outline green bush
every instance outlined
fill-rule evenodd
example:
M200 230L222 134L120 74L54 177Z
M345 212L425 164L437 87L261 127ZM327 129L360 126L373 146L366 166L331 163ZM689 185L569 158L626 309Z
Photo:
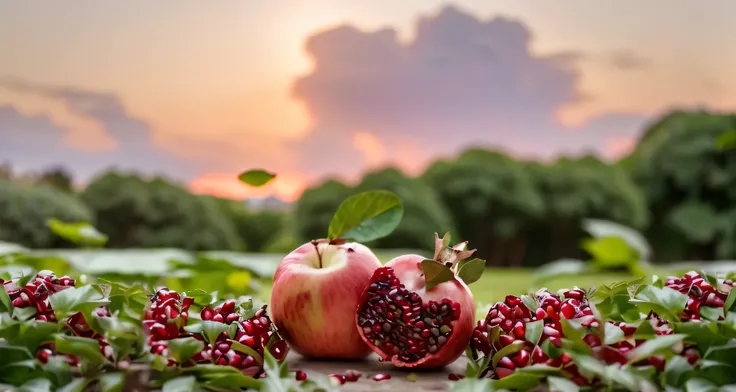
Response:
M109 236L108 246L113 247L173 247L191 250L232 250L241 248L235 226L222 211L215 200L199 197L191 194L184 188L160 178L148 180L135 175L122 175L112 171L93 180L81 195L83 199L95 213L98 229Z
M0 180L0 240L17 243L31 248L49 248L67 246L66 242L52 233L46 226L47 219L55 218L66 222L93 221L93 216L88 208L75 196L53 188L44 186L28 186L6 180Z

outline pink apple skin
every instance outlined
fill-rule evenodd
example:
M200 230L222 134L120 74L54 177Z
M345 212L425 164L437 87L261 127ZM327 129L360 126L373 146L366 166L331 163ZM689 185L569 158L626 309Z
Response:
M285 257L279 265L275 274L270 307L271 317L281 335L294 351L306 356L325 359L358 359L367 356L372 351L362 340L355 326L355 314L361 294L368 284L375 270L382 265L370 249L358 243L346 243L338 245L330 245L326 239L304 244Z

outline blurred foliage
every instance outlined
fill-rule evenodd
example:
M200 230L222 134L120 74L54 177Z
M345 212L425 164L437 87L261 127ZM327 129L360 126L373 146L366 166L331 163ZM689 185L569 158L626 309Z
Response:
M628 163L634 177L644 193L652 216L652 223L646 232L659 259L680 259L687 258L705 260L736 257L736 149L730 148L730 141L736 128L736 116L698 112L684 112L676 111L665 116L650 126L642 136Z
M66 193L47 186L30 186L6 180L0 180L0 240L12 242L35 248L43 248L62 247L67 245L66 241L56 236L46 228L46 221L51 218L72 222L79 221L94 222L94 217L89 208L82 203L79 199Z
M582 223L591 218L614 222L643 233L651 248L646 256L637 252L638 257L656 262L736 258L736 116L696 111L690 112L676 111L663 116L645 129L634 152L613 165L590 155L542 163L515 159L501 152L470 148L455 159L436 161L422 174L414 178L392 168L367 173L355 187L332 179L308 189L291 208L251 210L245 202L190 194L184 187L160 178L149 179L133 174L107 173L95 179L76 198L72 178L63 168L53 168L37 175L16 176L7 164L0 169L11 180L0 183L0 240L37 248L69 246L63 238L51 235L44 225L52 217L67 223L90 221L109 238L109 248L161 248L286 253L307 240L326 237L330 220L342 201L359 191L388 189L400 195L405 211L400 225L392 235L368 244L372 247L432 250L432 232L452 232L455 241L466 240L493 266L537 266L557 259L593 260L602 245L592 245Z
M176 247L195 250L238 249L240 244L234 223L221 210L215 200L200 197L193 195L183 188L159 178L145 179L135 175L123 175L113 172L109 172L93 180L81 194L82 199L89 205L96 215L99 230L110 237L109 247Z

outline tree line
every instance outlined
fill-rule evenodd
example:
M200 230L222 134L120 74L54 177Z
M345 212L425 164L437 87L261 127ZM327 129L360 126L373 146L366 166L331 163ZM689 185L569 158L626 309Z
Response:
M388 189L400 195L406 214L395 233L370 245L381 248L432 249L434 232L450 232L454 239L467 239L492 266L535 266L559 258L586 258L579 244L585 236L580 222L587 217L615 221L641 231L652 244L655 261L736 259L736 115L699 111L678 111L669 113L652 123L641 135L634 151L618 162L607 163L592 155L558 160L551 163L516 160L501 152L481 149L468 149L455 159L436 161L419 177L410 177L393 167L368 173L354 187L332 179L308 189L289 211L252 211L243 202L190 194L183 185L163 179L109 171L96 178L78 193L72 189L70 176L62 169L53 169L32 181L14 178L5 169L7 180L0 179L0 240L41 248L71 246L50 234L43 224L52 217L67 221L89 221L110 237L108 247L173 247L194 250L236 250L258 252L286 252L302 242L323 236L333 214L342 200L355 193L375 189Z

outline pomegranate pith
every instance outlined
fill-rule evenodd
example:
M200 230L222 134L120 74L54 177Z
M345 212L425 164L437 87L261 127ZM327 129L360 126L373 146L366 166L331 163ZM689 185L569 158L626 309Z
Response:
M380 358L399 367L433 368L445 366L458 358L463 352L471 338L474 321L474 301L472 295L462 279L454 278L428 288L421 264L427 259L418 255L404 255L389 261L385 266L375 271L368 286L363 293L356 315L357 329L363 339ZM473 252L459 249L464 243L455 248L444 247L440 241L435 253L436 261L447 260L436 257L446 249L451 249L453 255L469 256Z

